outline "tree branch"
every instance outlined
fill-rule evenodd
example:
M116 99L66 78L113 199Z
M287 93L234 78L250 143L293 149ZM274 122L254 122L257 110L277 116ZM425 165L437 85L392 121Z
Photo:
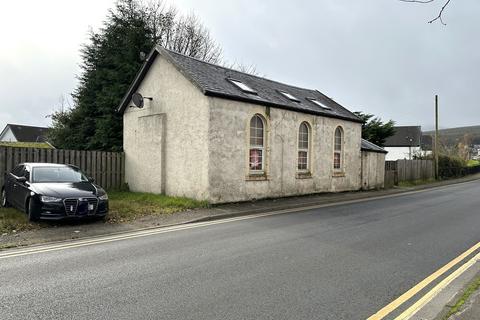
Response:
M446 25L442 18L442 15L446 7L447 7L451 0L447 0L444 4L440 10L438 15L433 19L429 21L428 22L428 23L432 23L438 20L444 25ZM418 3L422 3L422 4L434 2L436 0L398 0L402 2Z

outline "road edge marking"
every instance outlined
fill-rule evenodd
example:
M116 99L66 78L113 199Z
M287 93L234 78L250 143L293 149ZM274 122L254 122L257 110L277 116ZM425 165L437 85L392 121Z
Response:
M397 317L396 316L395 320L406 320L412 317L423 307L434 298L453 281L465 272L476 263L480 260L480 253L479 253L464 264L443 280L410 307Z
M480 242L479 242L473 246L451 261L433 273L413 287L407 291L399 297L384 307L368 318L366 320L379 320L383 319L394 311L400 306L410 299L430 284L462 261L470 255L480 248Z
M53 251L63 250L73 248L124 240L165 233L209 226L213 225L252 219L271 216L331 207L380 200L412 195L431 191L447 189L451 187L474 182L478 180L474 180L443 186L439 186L431 188L403 192L378 196L327 203L293 208L279 209L275 209L269 212L263 212L240 216L209 221L188 222L183 224L153 228L147 228L134 231L111 235L96 236L92 239L67 240L59 243L42 245L4 251L0 251L0 259Z

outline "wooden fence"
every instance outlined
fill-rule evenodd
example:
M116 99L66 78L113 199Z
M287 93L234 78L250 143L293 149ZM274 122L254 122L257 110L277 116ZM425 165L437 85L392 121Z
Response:
M94 178L97 184L108 190L122 187L124 180L124 154L120 152L86 151L50 149L28 148L6 147L0 147L0 187L3 186L5 173L10 172L17 164L27 162L40 162L66 164L74 165L80 168L89 176Z
M385 187L391 187L399 184L397 183L405 181L426 180L433 179L435 176L434 169L434 165L432 160L399 160L395 161L386 161L385 174Z

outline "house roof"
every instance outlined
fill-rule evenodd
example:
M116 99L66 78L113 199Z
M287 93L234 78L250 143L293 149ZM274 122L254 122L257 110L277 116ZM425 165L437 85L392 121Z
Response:
M393 128L396 130L394 135L386 139L386 141L384 144L385 147L419 147L421 144L421 140L422 132L420 126L398 126Z
M160 54L168 60L185 76L202 91L204 95L274 107L300 112L347 120L362 123L361 119L333 100L317 90L306 89L285 84L206 62L156 46L152 51L117 109L120 113L124 111L131 99L132 94L136 91L156 57ZM232 80L240 81L254 90L256 94L245 92L234 84ZM285 96L281 91L292 95L300 101L293 101ZM324 108L310 100L316 99Z
M4 133L9 127L18 142L45 142L47 133L49 128L44 127L28 126L24 125L12 124L7 124L2 133Z
M361 150L365 151L381 153L388 153L387 151L373 143L367 140L363 139L361 141Z

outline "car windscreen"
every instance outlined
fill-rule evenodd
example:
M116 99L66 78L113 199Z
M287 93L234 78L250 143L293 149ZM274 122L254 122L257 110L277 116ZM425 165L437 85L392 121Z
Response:
M85 182L89 180L80 170L70 167L34 167L32 171L32 182L35 183L60 182Z

